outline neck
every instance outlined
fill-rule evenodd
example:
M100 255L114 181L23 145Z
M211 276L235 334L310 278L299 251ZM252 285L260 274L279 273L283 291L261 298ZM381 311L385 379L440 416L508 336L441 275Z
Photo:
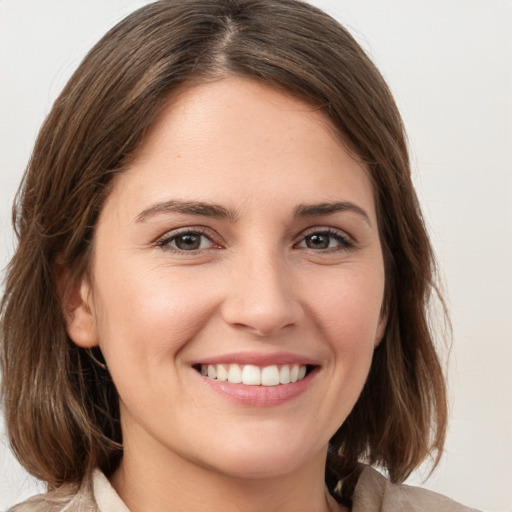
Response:
M235 476L221 472L213 468L201 466L161 447L157 447L153 450L145 444L144 450L126 443L123 458L118 469L111 478L112 484L131 512L162 512L171 510L187 510L187 512L233 512L242 510L246 512L296 512L300 510L312 510L320 512L328 512L345 510L329 496L324 483L325 453L305 462L300 467L285 474L261 477L245 477Z

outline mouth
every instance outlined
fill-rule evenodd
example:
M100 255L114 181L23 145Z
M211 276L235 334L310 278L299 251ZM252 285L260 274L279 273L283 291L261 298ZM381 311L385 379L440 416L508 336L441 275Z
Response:
M293 384L301 381L305 378L314 370L315 366L307 364L277 364L265 366L259 366L252 364L245 364L224 363L220 364L198 364L193 366L201 375L215 381L231 383L232 384L242 384L248 386L262 386L269 387Z

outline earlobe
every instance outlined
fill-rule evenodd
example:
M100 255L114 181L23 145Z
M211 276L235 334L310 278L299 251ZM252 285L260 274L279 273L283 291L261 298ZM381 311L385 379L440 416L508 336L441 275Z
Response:
M376 332L374 343L374 347L377 348L380 344L384 337L387 325L387 314L383 313L381 313L381 317L380 317Z
M76 284L70 288L68 282L63 286L59 286L61 290L62 303L68 334L73 342L77 345L83 348L90 348L98 345L99 342L94 308L92 302L92 290L88 278L84 275ZM61 275L59 279L67 280ZM64 274L68 273L64 270ZM68 290L64 291L65 287Z

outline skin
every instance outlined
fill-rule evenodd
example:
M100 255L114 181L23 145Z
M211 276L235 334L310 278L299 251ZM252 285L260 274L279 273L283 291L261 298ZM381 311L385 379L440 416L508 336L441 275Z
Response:
M384 268L371 183L364 166L344 149L325 115L298 100L264 85L244 79L229 78L211 83L182 89L166 106L127 170L117 177L99 218L89 277L84 277L74 296L68 330L73 341L83 347L100 346L120 395L125 455L111 482L132 512L169 510L207 511L313 511L344 510L326 495L323 478L328 442L354 406L368 374L374 349L382 337L385 321L381 314L384 285ZM314 363L314 370L301 394L281 403L254 406L231 399L213 389L193 366L204 359L249 353L271 357L284 351ZM169 209L169 201L214 203L230 213L222 217ZM345 202L345 209L296 215L300 206ZM198 248L190 250L179 235L200 230Z

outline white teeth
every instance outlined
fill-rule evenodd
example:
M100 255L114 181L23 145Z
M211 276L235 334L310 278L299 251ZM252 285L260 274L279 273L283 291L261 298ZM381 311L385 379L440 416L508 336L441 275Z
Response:
M257 366L251 365L244 365L242 372L242 380L243 384L250 385L261 385L261 374L260 370Z
M290 383L290 367L287 365L283 365L280 370L279 377L279 379L281 384L286 384Z
M201 365L200 371L202 375L221 381L227 381L234 384L242 383L246 385L258 386L256 385L273 386L294 383L303 379L306 374L306 366L297 364L289 365L259 367L254 365L223 364L211 365Z
M229 364L228 379L227 377L228 382L233 383L241 383L242 381L242 371L239 365L231 364L230 366Z
M264 367L261 371L262 376L261 381L262 379L262 385L267 386L274 386L279 384L279 370L277 366L273 365L273 366Z
M224 365L217 365L217 380L222 381L226 381L228 378L228 373Z

